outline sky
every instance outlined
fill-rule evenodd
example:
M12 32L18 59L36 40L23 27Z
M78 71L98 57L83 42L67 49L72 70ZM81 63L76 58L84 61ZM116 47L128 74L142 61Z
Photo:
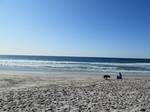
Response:
M63 56L81 56L104 57L120 57L143 58L150 58L150 0L0 0L0 54L42 55Z

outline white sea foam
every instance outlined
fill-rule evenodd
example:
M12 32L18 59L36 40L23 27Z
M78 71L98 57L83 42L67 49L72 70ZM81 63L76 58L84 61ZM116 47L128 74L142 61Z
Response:
M18 69L16 68L21 68L21 70L27 70L29 69L34 71L35 69L38 70L49 71L53 70L60 71L58 70L73 71L107 71L113 72L117 71L132 72L150 72L150 63L109 63L91 62L82 62L64 61L51 61L33 60L13 60L7 59L9 60L0 60L0 65L1 69L6 69L8 70L13 68L15 71L15 67L17 71Z

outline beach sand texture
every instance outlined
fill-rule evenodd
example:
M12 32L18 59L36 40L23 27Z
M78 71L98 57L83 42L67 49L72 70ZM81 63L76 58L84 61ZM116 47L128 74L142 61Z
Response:
M150 77L126 77L122 80L117 80L113 78L109 80L105 80L100 76L56 76L43 76L21 75L16 75L0 74L0 112L150 112Z

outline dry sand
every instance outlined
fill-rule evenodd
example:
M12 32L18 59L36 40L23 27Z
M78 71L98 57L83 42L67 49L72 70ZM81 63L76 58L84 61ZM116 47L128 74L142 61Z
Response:
M24 75L0 74L0 112L150 112L150 77L126 77L122 80L116 80L114 77L109 80L102 79L102 76L42 76Z

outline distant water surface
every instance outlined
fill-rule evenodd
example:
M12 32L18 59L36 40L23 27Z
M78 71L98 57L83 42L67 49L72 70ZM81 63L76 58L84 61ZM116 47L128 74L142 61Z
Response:
M85 57L74 57L54 56L29 56L9 55L0 55L0 72L5 72L11 71L18 72L41 72L45 73L58 72L101 72L117 73L120 72L129 73L150 74L150 59L141 59L121 58L105 58Z

